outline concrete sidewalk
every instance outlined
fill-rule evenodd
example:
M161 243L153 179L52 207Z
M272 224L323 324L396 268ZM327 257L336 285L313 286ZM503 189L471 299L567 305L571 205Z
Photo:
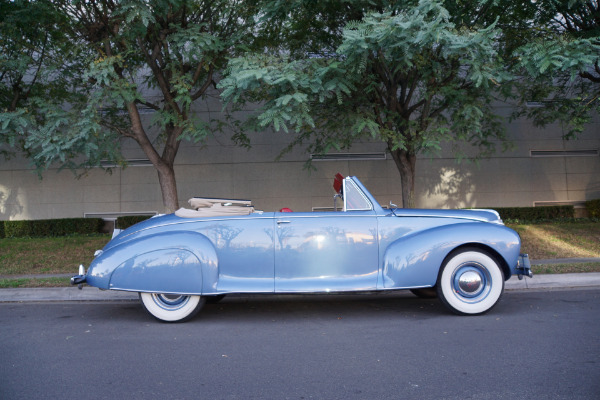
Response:
M138 294L134 292L111 291L113 290L104 291L91 287L84 287L81 291L76 287L60 287L58 288L34 288L0 289L0 302L34 302L57 301L127 301L138 300ZM505 285L506 290L517 290L564 289L590 287L600 288L600 273L576 273L572 274L559 274L539 275L521 280L513 276Z

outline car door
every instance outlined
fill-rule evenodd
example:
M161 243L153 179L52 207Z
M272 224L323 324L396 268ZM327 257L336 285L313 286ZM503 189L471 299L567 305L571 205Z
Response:
M346 202L353 200L351 209L335 212L303 213L275 213L276 228L275 261L275 292L323 292L369 290L376 289L379 265L378 256L377 225L376 213L365 199L347 197ZM345 191L349 193L358 188L352 187Z
M343 213L279 213L276 218L275 269L275 292L318 292L364 290L375 289L377 284L378 267L377 222L373 212L363 211Z
M258 293L274 292L274 217L273 212L255 215L208 219L199 231L207 237L213 243L218 259L218 284L214 289L219 292Z

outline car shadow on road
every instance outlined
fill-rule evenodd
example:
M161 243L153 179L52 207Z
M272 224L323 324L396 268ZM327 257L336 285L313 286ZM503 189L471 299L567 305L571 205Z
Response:
M196 319L204 321L217 320L223 321L229 319L233 321L261 319L268 320L300 320L308 318L338 319L354 317L366 318L397 317L401 315L423 319L450 314L437 299L419 299L406 290L402 292L346 295L338 294L316 295L282 295L228 296L218 304L206 304Z
M369 319L404 318L412 320L424 320L443 317L456 318L438 299L426 299L418 298L408 291L393 291L395 292L354 294L282 295L229 295L217 304L206 304L189 323L205 323L213 321L223 323L238 323L242 321L258 322L263 321L282 321L293 322L305 320L339 320L351 318ZM98 319L106 318L136 321L157 321L146 312L138 301L125 301L100 304L92 311ZM510 295L505 294L504 299L490 311L489 315L499 317L517 312L522 306L513 303ZM458 318L472 318L467 316Z

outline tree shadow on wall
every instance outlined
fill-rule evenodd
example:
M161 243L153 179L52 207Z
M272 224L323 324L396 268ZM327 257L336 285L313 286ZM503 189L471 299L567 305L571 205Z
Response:
M433 174L427 175L418 181L420 196L420 203L428 208L471 208L476 207L475 191L476 187L472 180L472 172L464 170L464 167L442 167L437 175Z
M4 188L0 187L0 220L9 220L10 218L21 214L23 210L23 206L19 203L17 199L17 195L14 190Z

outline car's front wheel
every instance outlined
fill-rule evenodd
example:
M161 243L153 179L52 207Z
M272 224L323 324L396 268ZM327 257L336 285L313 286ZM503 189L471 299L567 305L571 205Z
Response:
M205 303L205 299L201 296L193 295L165 294L157 293L140 293L140 299L142 304L147 312L157 319L164 322L183 322L190 319L202 308Z
M463 315L473 315L485 313L495 306L502 296L504 288L504 274L502 268L493 256L482 250L473 248L458 249L449 255L442 266L438 279L437 292L440 299L451 311Z

